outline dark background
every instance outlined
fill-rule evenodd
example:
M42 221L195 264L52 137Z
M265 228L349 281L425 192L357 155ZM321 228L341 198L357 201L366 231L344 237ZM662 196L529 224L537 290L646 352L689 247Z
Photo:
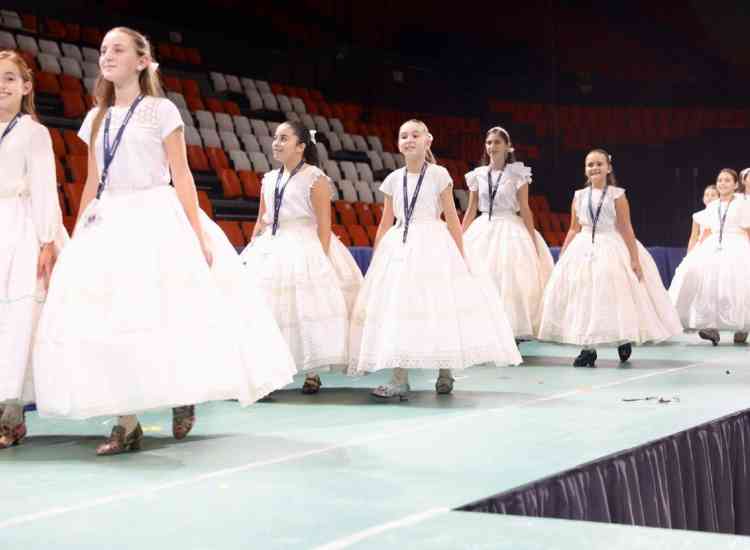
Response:
M336 0L267 1L241 2L214 0L197 4L165 2L5 2L7 8L96 24L104 28L126 24L162 39L171 30L181 31L184 43L199 46L204 62L211 69L321 89L327 99L362 103L367 108L390 107L417 115L434 114L479 118L482 130L498 123L509 129L517 145L538 147L537 159L522 158L535 169L534 192L545 192L555 211L567 210L574 190L581 185L584 156L589 147L605 147L612 153L619 183L628 190L636 234L649 245L685 245L692 212L699 209L703 188L714 181L719 169L726 166L739 170L749 165L747 115L750 26L750 5L747 1L619 2L555 2L551 1L436 3L383 0L377 3ZM588 120L583 129L560 114L569 106L642 109L683 108L692 118L712 109L736 109L737 119L722 121L691 136L671 136L645 143L624 143L611 139L607 125ZM517 104L544 104L544 132L491 105L492 100ZM456 157L454 143L435 143L436 153ZM648 124L668 126L674 122L659 117ZM402 81L394 80L394 70L403 75ZM465 160L477 160L480 149Z

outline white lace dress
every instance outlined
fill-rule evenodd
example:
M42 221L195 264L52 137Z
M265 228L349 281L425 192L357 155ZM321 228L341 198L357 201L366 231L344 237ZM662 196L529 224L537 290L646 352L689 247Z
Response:
M376 250L354 308L351 326L350 351L350 373L356 374L389 368L460 369L484 363L499 365L519 364L521 359L498 292L488 277L472 275L440 215L442 211L440 193L453 184L446 169L437 165L429 165L417 200L406 243L402 242L404 231L403 168L391 173L382 184L381 191L392 198L398 223L385 233ZM418 174L408 174L407 183L409 198L413 196L418 181Z
M534 231L534 241L519 214L518 190L531 183L531 169L518 162L506 166L501 175L494 170L492 176L494 182L500 176L499 185L493 203L492 220L489 216L490 197L487 166L480 167L466 174L465 179L470 190L478 193L480 215L469 227L463 236L466 256L474 272L484 271L491 277L499 292L510 324L516 338L523 339L535 338L538 332L541 315L541 307L544 289L554 265L554 260L547 245L539 233Z

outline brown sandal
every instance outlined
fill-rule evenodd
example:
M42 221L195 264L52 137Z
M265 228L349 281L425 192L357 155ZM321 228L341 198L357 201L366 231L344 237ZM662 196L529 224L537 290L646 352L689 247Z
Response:
M19 445L23 440L28 432L24 421L21 423L14 427L4 427L0 428L0 450Z
M176 440L182 440L190 433L196 421L194 404L189 406L173 407L173 435Z
M144 435L140 423L138 423L131 433L126 435L124 427L119 425L113 427L110 437L103 443L98 446L96 452L100 456L105 456L121 454L126 452L137 451L141 449Z
M315 394L319 392L322 385L319 375L315 374L314 376L310 377L306 377L305 381L302 388L302 393L308 395Z

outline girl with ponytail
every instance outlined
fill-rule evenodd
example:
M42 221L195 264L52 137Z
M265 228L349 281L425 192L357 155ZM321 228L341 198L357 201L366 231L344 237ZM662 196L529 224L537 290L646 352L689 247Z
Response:
M468 207L463 220L464 238L468 260L472 266L484 266L500 293L510 323L517 340L535 339L539 328L543 292L554 264L549 248L534 227L534 221L528 200L531 181L531 169L515 159L514 149L508 132L499 126L487 131L481 166L464 175L470 192ZM477 211L482 213L476 220Z
M194 403L235 398L246 406L290 382L294 363L279 331L259 294L243 282L242 264L223 232L198 207L195 186L187 161L182 119L176 106L163 96L150 44L141 33L121 26L105 34L100 51L100 74L96 87L97 107L86 116L78 135L89 145L88 173L73 239L61 255L39 325L34 358L34 377L37 382L37 406L41 415L81 418L110 415L119 417L110 437L96 449L100 456L141 449L144 434L134 413L172 406L172 429L175 439L185 438L195 422Z
M355 306L351 326L350 373L355 374L393 369L390 382L373 390L374 397L407 399L409 391L408 369L434 369L440 371L434 388L438 394L449 394L453 389L453 371L484 363L499 365L519 364L521 359L498 293L487 277L473 277L464 259L462 233L453 198L451 177L446 169L436 163L430 149L433 139L425 123L410 119L401 126L398 136L399 149L406 161L406 166L393 172L382 183L381 190L385 195L384 213L377 232L375 253ZM446 222L440 221L441 214L445 215Z
M292 352L299 372L306 374L301 392L308 394L318 393L322 384L318 371L332 367L345 368L348 361L347 339L350 309L361 284L362 274L348 249L331 232L331 182L319 167L317 150L310 131L299 122L289 121L278 126L273 141L273 157L283 165L263 176L258 217L251 241L241 255L251 279L258 282Z
M620 362L627 362L632 352L632 345L663 341L682 333L682 325L665 289L653 258L635 237L630 218L630 206L623 188L617 186L611 156L603 149L592 149L585 158L586 187L575 192L571 208L571 225L544 294L539 339L584 347L572 364L577 367L595 367L597 356L596 346L617 346Z

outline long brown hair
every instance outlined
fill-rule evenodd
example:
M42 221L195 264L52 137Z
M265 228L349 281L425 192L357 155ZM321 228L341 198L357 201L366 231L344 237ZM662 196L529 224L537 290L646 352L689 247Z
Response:
M115 104L115 91L113 83L104 79L100 72L97 78L94 88L94 96L98 111L93 121L90 142L93 144L107 109ZM139 85L142 94L148 96L164 97L164 93L157 70L150 64L139 73ZM145 56L154 61L150 42L143 34L127 27L115 27L107 33L120 32L127 35L132 39L136 52L139 57Z
M423 121L416 119L411 119L402 123L401 127L408 123L413 123L419 125L422 129L425 134L431 138L433 138L427 126ZM426 162L433 164L437 164L437 161L431 149L431 146L428 146L426 150Z
M508 151L506 153L505 163L510 164L516 162L516 157L509 133L503 127L496 126L488 130L486 134L485 141L492 135L495 134L501 137L508 147ZM486 144L485 146L479 164L485 166L490 164L490 158L486 150Z
M21 113L30 115L34 120L38 120L36 113L35 104L34 85L33 72L23 57L15 51L9 50L2 50L0 53L0 61L7 60L15 64L20 74L21 78L25 84L27 83L31 85L29 93L23 96L20 111Z
M606 184L612 186L617 186L617 180L615 176L612 160L612 156L605 150L600 148L596 148L591 150L587 153L586 157L593 153L598 153L603 155L606 159L607 163L611 170L606 177ZM585 187L590 185L590 180L586 179Z

